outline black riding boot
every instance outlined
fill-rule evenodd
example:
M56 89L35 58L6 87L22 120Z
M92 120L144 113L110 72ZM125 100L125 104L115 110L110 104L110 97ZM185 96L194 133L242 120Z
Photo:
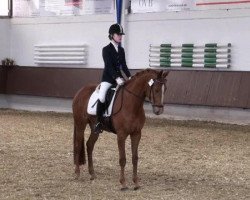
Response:
M105 108L105 103L103 103L99 100L98 99L97 105L97 109L96 113L97 117L97 122L95 126L94 133L97 134L101 133L103 130L103 128L102 119Z

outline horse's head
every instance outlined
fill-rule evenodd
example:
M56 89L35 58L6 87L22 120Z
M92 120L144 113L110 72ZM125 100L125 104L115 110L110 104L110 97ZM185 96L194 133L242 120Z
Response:
M148 93L147 95L152 105L154 114L159 115L163 113L164 109L164 97L166 90L166 83L167 81L166 76L168 75L169 71L162 72L164 71L162 69L161 71L157 73L157 77L153 79L150 79L148 83L149 87Z

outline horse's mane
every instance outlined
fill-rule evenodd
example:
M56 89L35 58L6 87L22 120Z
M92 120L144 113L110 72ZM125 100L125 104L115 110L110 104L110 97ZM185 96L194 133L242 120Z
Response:
M136 74L132 76L131 80L139 77L140 76L144 75L145 74L151 73L157 75L158 72L155 70L147 68L147 69L137 72Z

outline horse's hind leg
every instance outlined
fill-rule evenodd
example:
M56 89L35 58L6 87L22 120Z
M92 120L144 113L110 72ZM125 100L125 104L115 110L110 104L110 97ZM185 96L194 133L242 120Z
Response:
M76 179L78 179L80 175L80 165L82 165L86 163L85 149L84 138L84 133L87 123L82 123L81 126L74 125L74 159L75 167Z
M93 163L92 155L94 147L95 144L99 136L99 134L95 134L93 128L91 128L91 133L87 142L87 147L88 161L88 165L89 173L91 176L90 180L94 180L96 177L94 170Z

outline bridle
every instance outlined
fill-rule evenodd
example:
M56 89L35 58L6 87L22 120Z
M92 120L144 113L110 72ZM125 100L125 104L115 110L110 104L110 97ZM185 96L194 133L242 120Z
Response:
M149 98L150 101L152 106L155 107L162 108L164 107L163 102L163 100L161 105L153 103L155 102L155 93L153 89L153 87L155 83L159 83L163 86L164 84L164 87L166 87L165 82L164 80L154 79L154 80L152 79L150 80L153 80L153 83L150 87L150 91ZM162 95L164 95L164 94L162 91ZM165 88L163 89L165 90Z
M136 97L142 100L143 101L150 102L153 107L163 108L164 107L163 103L163 101L161 105L153 103L155 102L155 93L153 89L153 88L155 85L155 83L160 83L163 87L163 84L165 88L164 89L164 93L165 91L166 86L165 82L166 83L164 79L159 79L155 78L157 79L150 79L150 82L149 80L148 84L150 88L149 97L149 101L145 100L145 96L143 96L143 97L134 93L126 88L126 86L123 87L124 90ZM162 95L164 94L163 92Z
M145 100L145 95L141 96L137 94L134 93L128 89L127 90L126 84L121 87L120 88L122 93L121 97L122 96L120 108L115 112L112 114L113 116L117 114L121 111L123 103L123 99L124 91L125 91L139 99L143 102L149 102L154 107L163 108L164 106L162 101L162 105L154 104L155 99L155 95L153 89L153 85L154 87L155 83L159 83L163 85L164 85L164 94L166 90L166 80L161 78L162 79L157 79L157 78L155 79L150 79L150 82L149 80L148 84L150 87L149 101L147 100ZM153 102L152 104L152 100L153 98ZM152 99L151 97L152 95ZM118 89L119 91L119 88ZM163 93L162 94L163 96Z

